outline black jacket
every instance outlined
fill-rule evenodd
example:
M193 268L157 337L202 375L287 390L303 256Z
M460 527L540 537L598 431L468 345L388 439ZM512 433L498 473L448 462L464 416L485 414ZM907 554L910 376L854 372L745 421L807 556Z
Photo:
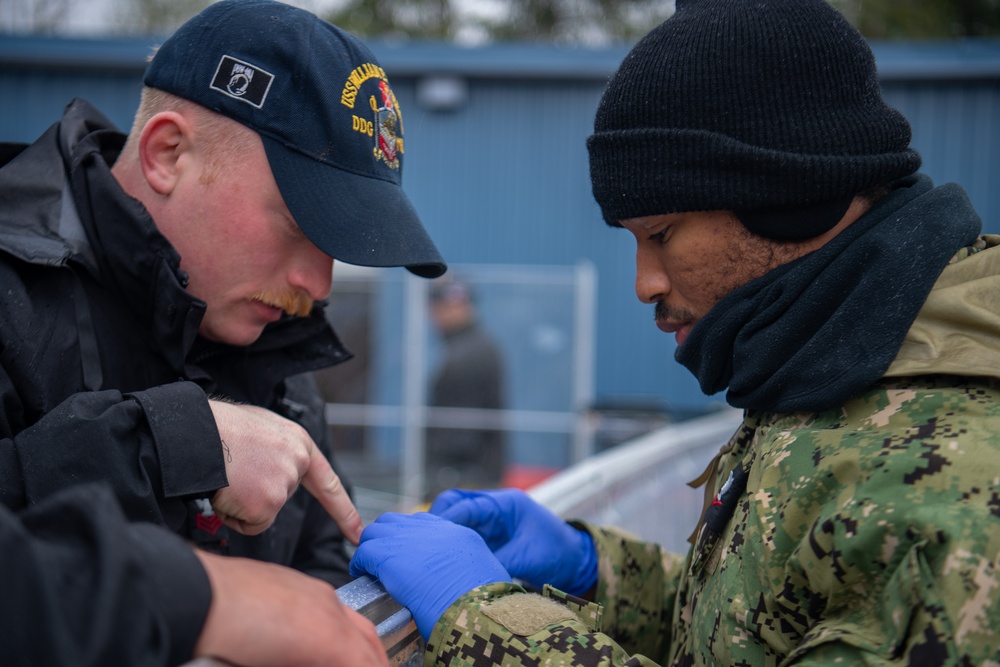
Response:
M326 321L321 305L307 318L286 318L269 326L259 340L245 349L210 343L196 336L206 304L188 294L179 256L157 229L144 207L122 191L109 171L125 139L88 103L74 99L59 122L28 148L0 150L0 155L15 155L0 171L0 501L14 510L34 504L70 485L96 480L109 483L128 519L166 525L183 536L229 553L289 565L339 585L349 580L343 537L318 503L301 488L279 514L274 525L258 537L245 537L223 527L215 536L196 528L193 499L209 497L226 483L221 443L206 396L219 395L268 408L302 423L329 458L331 452L322 403L309 372L351 358Z
M101 485L76 485L16 515L0 505L0 665L7 667L104 667L110 665L162 667L189 661L205 620L211 598L208 577L189 546L168 531L148 524L127 522L108 487Z

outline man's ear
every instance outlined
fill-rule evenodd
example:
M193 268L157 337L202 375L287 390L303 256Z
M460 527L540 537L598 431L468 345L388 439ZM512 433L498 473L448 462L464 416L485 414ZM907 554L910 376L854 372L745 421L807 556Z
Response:
M191 148L192 127L187 118L178 112L166 111L155 114L145 125L141 133L138 148L139 159L143 174L150 188L160 195L168 195L173 191L185 163L184 156Z

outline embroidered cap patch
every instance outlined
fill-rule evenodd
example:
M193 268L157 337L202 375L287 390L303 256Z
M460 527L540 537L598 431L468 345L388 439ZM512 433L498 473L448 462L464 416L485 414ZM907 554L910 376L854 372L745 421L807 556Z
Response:
M274 77L271 73L230 56L222 56L210 88L229 96L245 102L257 108L262 108L269 89Z

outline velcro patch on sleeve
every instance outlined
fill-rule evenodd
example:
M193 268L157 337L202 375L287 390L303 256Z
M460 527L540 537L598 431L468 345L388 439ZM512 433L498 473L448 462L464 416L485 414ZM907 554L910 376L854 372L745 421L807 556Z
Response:
M581 622L578 616L566 607L554 601L535 594L524 593L504 596L482 607L482 613L514 634L522 636L528 636L540 631L551 625L568 621Z

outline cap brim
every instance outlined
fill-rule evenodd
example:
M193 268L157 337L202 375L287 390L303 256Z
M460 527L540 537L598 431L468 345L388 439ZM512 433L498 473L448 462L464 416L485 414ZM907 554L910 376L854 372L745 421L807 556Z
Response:
M349 264L378 267L404 266L414 274L427 278L435 278L445 274L447 267L437 248L425 230L408 198L400 187L394 183L351 173L311 158L265 135L261 136L273 175L284 200L296 223L316 246L335 259Z

